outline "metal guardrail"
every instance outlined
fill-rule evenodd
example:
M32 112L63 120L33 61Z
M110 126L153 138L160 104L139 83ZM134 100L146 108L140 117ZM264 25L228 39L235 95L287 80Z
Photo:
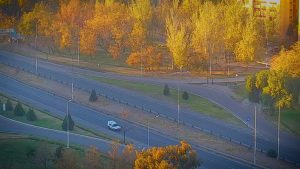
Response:
M182 125L187 126L213 136L220 139L231 142L232 143L237 144L250 149L254 147L250 145L221 134L208 129L207 129L184 122L185 121L179 121L179 124ZM158 115L163 118L172 121L177 122L177 119L167 116L168 115L158 113L150 109L145 109L144 106L139 106L130 103L105 94L101 92L98 91L97 94L99 96L105 97L105 98L115 102L129 106L155 115ZM37 75L53 81L55 81L64 85L68 85L68 82L61 80L55 78L49 75L48 76L44 74L38 73ZM34 71L28 70L30 69L26 69L7 63L3 63L5 64L12 67L34 74L35 74ZM300 166L300 164L297 163L288 159L280 157L280 159L291 164L296 166ZM80 87L76 85L73 87L90 93L92 90L85 88ZM257 151L267 154L267 150L265 150L258 148L257 147ZM56 94L52 92L51 92L48 92L54 95Z

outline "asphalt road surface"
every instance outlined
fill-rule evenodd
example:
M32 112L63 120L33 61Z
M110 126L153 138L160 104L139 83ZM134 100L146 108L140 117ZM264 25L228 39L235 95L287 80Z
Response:
M55 116L64 117L65 113L66 105L67 100L58 96L53 95L41 90L28 86L8 77L4 76L0 74L0 92L9 95L37 108L47 111ZM126 126L131 129L127 132L127 137L140 143L139 145L145 145L147 138L147 129L143 126L125 122L119 119L108 116L102 112L98 112L80 105L72 102L70 105L70 112L75 122L87 127L109 134L112 132L106 128L106 122L109 120L115 120L123 126ZM0 131L14 132L44 137L52 140L66 141L66 133L64 132L44 129L39 127L35 127L12 121L0 116ZM204 151L198 148L195 148L203 162L203 168L252 168L247 165L239 162L233 161L225 157ZM108 143L99 139L72 134L70 136L70 142L87 146L94 145L98 146L101 151L108 151ZM165 135L155 132L157 131L150 130L150 146L161 146L178 144L178 141ZM122 133L117 133L113 133L122 136Z
M42 74L57 80L64 81L69 83L74 82L75 86L86 89L95 89L105 94L128 102L132 104L138 105L162 114L166 115L175 119L177 118L177 110L175 106L170 103L148 97L139 93L117 87L115 87L102 83L96 82L92 80L84 78L81 76L73 74L72 71L76 72L85 71L85 70L55 64L44 61L39 61L38 73ZM252 131L250 128L246 129L226 124L225 122L207 117L195 112L189 110L183 109L180 118L181 120L199 127L211 130L215 133L219 133L226 136L242 142L249 145L253 145ZM300 152L299 147L300 140L282 131L281 140L281 157L283 157L296 162L300 162L299 156ZM34 72L35 68L34 64L36 62L32 59L9 53L1 52L0 55L0 62L20 67ZM244 111L236 102L233 102L227 98L223 99L217 92L212 93L209 89L203 89L202 91L207 91L201 94L203 95L210 96L214 96L221 100L214 100L219 104L227 106L231 105L231 111L239 112ZM258 147L265 150L277 148L276 143L276 139L271 139L262 134L260 134L258 138ZM269 132L270 133L273 137L277 134ZM259 126L264 123L258 123ZM197 87L195 90L199 91ZM229 100L228 105L226 102ZM221 101L225 99L225 102Z

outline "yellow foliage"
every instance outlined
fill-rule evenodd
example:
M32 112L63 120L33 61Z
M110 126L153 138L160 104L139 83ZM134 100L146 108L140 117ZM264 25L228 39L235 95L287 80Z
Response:
M300 42L296 42L292 47L291 50L282 50L279 54L272 59L271 65L271 69L276 71L279 72L283 72L293 77L300 77Z

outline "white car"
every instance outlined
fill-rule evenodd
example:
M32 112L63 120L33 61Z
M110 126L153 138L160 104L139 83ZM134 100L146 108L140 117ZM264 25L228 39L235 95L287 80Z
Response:
M108 121L107 124L108 128L115 131L120 131L121 130L121 126L119 125L114 121Z

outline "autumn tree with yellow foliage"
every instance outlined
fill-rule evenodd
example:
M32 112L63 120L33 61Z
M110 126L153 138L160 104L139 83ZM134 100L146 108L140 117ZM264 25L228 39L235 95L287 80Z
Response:
M137 157L135 161L135 165L134 168L137 169L154 169L152 168L161 169L176 169L181 168L188 169L192 169L196 168L200 166L200 162L195 151L193 150L192 149L190 145L184 141L180 141L180 145L169 146L163 147L154 147L137 153Z

